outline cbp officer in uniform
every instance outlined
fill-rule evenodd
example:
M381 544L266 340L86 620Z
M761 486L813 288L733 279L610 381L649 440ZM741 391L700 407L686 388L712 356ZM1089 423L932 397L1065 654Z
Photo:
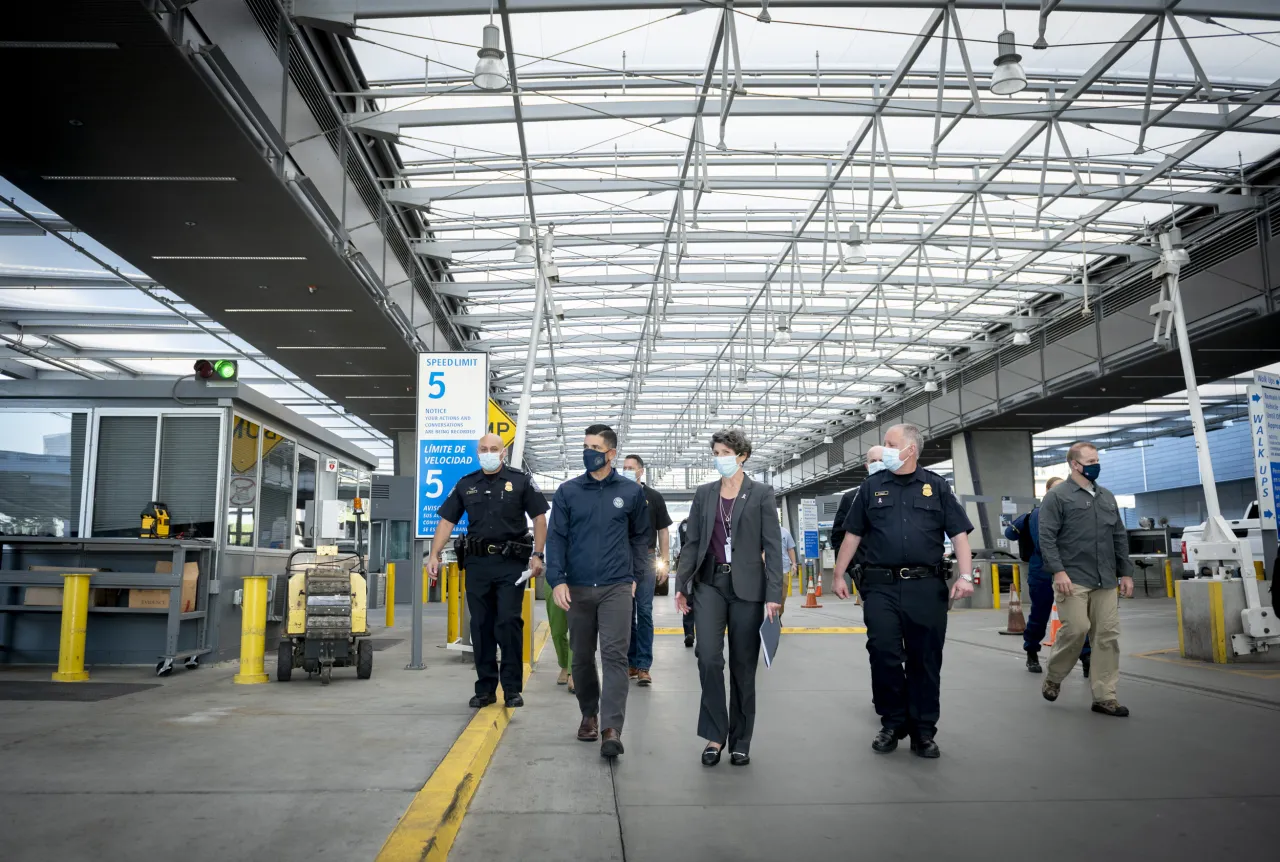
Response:
M535 578L543 571L543 549L546 537L548 504L529 475L504 465L504 446L499 436L489 433L479 440L480 469L461 478L439 509L439 522L434 535L428 565L432 585L437 581L443 547L465 512L468 518L467 534L454 542L466 574L466 591L477 680L469 706L480 708L496 702L496 690L500 680L507 708L524 706L521 693L523 664L523 620L521 614L524 588L520 578L526 567ZM528 535L526 515L534 520L533 538ZM500 672L497 655L500 647L502 655Z
M874 704L883 724L871 747L880 754L895 750L900 739L911 736L911 748L920 757L935 758L941 754L934 739L939 713L940 674L949 600L973 595L972 556L968 538L972 525L943 477L917 466L924 438L914 425L896 425L886 432L882 458L885 469L868 477L853 500L843 527L847 534L841 543L834 571L845 572L861 545L867 548L862 581ZM952 538L961 575L948 592L943 564L944 535ZM835 593L842 599L850 597L848 584L840 577L835 584Z

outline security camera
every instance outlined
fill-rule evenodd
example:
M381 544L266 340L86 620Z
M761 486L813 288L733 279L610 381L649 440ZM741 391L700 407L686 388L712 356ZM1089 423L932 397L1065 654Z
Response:
M556 302L553 306L553 313L557 321L563 322L565 319L565 312L563 306Z

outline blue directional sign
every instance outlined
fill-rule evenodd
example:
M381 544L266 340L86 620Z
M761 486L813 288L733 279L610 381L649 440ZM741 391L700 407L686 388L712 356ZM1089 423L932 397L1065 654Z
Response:
M488 355L483 353L419 353L416 412L417 460L417 499L416 534L417 538L431 538L439 522L438 509L459 479L466 474L479 469L477 450L479 438L486 433L488 418Z

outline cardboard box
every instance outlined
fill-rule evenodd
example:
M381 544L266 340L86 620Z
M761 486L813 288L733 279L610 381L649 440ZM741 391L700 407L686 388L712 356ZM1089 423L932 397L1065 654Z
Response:
M63 587L33 587L25 588L23 602L24 606L62 606ZM119 597L119 589L92 588L90 592L89 607L115 607ZM59 572L57 573L78 572L94 573L101 570L95 568L55 566L29 566L28 571Z
M170 604L170 591L166 589L130 589L128 607L138 609L168 609ZM181 597L181 612L186 613L196 610L196 603L199 569L197 562L186 562L183 567ZM172 563L167 561L156 562L155 569L156 574L167 574L172 572Z

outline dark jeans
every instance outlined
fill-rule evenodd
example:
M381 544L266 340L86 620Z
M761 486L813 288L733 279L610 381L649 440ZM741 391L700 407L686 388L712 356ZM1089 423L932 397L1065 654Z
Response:
M697 734L704 739L726 745L730 752L749 753L756 711L756 674L760 649L759 631L764 615L764 603L745 601L724 593L707 583L698 583L693 595L701 632L696 648L702 692ZM730 682L727 709L724 674L725 663L724 646L726 628L728 636L728 658Z
M1024 650L1029 653L1038 654L1045 636L1055 598L1053 592L1051 575L1041 572L1028 572L1028 591L1031 605L1024 635ZM1081 659L1088 659L1092 652L1087 637L1081 653Z
M633 610L630 581L601 587L570 586L570 608L568 613L572 656L572 671L577 699L583 716L599 715L599 728L622 731L629 685L627 658ZM603 670L603 685L598 674L595 659L598 640Z
M933 736L940 713L939 695L943 648L947 626L948 588L944 579L931 577L919 579L899 579L889 585L864 583L864 619L868 632L867 647L870 659L874 705L884 728L913 736Z
M654 592L656 588L656 573L651 567L645 578L638 582L634 602L628 658L629 666L642 670L648 670L652 667L654 632L653 614Z
M505 699L521 692L523 677L523 630L522 607L524 586L515 584L524 566L517 561L495 557L482 557L468 560L466 572L466 593L470 622L471 639L477 676L474 692L479 695L494 695L500 679ZM498 661L499 647L502 660L500 672Z

